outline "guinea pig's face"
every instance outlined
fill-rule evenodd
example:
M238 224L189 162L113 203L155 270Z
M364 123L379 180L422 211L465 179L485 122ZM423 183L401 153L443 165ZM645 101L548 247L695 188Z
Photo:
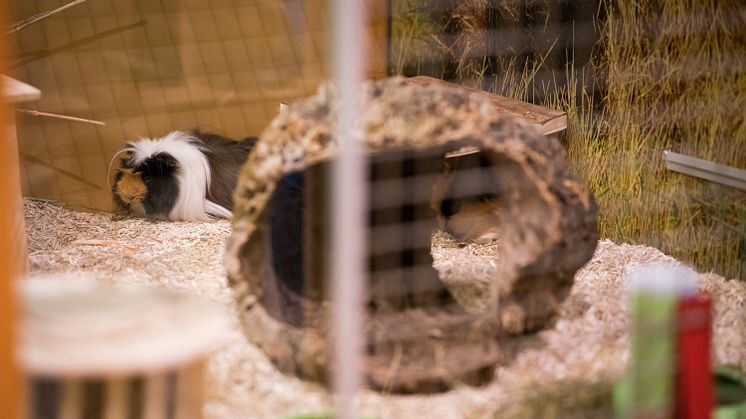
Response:
M133 164L130 159L123 160L122 165L117 174L113 188L115 202L117 206L134 215L166 219L174 206L178 193L178 183L175 176L178 169L178 164L172 156L163 153L151 156L138 164Z
M146 215L143 202L147 192L147 189L141 178L141 172L134 172L130 169L126 168L120 168L117 174L113 194L117 206L135 215L142 216Z

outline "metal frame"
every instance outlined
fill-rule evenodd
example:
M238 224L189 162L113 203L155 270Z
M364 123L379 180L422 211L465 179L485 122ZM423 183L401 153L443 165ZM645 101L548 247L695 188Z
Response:
M667 169L673 171L724 185L746 191L746 170L719 164L706 160L693 157L666 150L663 153L663 159L666 163Z

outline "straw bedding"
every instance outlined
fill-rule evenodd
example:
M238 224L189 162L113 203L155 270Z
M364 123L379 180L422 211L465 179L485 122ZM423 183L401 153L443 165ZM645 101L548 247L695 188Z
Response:
M25 200L31 276L70 273L102 282L135 283L199 295L224 307L232 325L209 359L205 413L206 418L257 418L280 417L287 413L328 411L332 401L328 393L320 386L279 374L261 351L244 340L234 307L232 294L226 283L222 259L231 224L227 221L197 223L181 222L153 222L137 219L114 220L110 214L70 210L43 201ZM458 386L449 393L423 396L396 396L365 392L360 399L361 411L368 415L384 418L407 418L435 412L442 418L492 417L498 411L534 395L536 388L569 382L584 383L608 382L620 374L627 361L626 341L627 337L626 300L624 291L625 271L636 264L674 260L654 248L601 241L592 260L577 273L573 290L562 306L559 319L536 338L516 343L522 349L508 366L499 368L493 382L482 388ZM726 279L714 274L700 274L700 287L712 294L715 303L714 340L714 362L735 365L746 371L746 282ZM463 269L489 271L496 268L499 245L459 245L443 235L435 235L434 242L435 267L454 278ZM478 300L480 293L476 292L464 299Z

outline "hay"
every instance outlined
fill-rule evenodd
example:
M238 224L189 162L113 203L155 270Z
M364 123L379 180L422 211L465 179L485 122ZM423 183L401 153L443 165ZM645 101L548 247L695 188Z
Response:
M441 279L445 282L454 298L468 311L472 313L483 313L490 308L489 299L492 294L489 289L490 279L499 274L500 248L499 242L481 245L469 242L469 243L458 242L445 232L437 231L433 235L432 244L433 266L439 272Z
M230 330L209 360L205 414L207 418L257 418L278 417L289 413L322 411L331 408L331 396L320 386L279 374L262 352L247 342L240 331L232 294L227 285L222 261L225 240L230 232L230 222L153 222L136 219L113 220L111 214L74 211L39 201L26 200L25 207L29 239L30 271L32 276L54 273L70 273L104 282L135 283L203 296L222 305L231 316ZM625 270L636 265L673 259L652 248L601 241L593 259L576 275L576 283L560 310L561 316L552 327L540 333L538 338L517 343L523 349L512 363L498 369L495 381L482 388L459 386L448 393L428 396L394 396L365 392L359 400L364 414L384 418L404 418L436 412L440 418L490 417L497 411L534 396L538 385L544 387L566 382L594 383L612 380L620 374L627 362L626 339L627 324L624 286ZM735 365L746 371L746 282L726 280L714 274L700 274L700 287L711 293L715 300L714 345L714 362ZM443 235L435 235L435 266L454 277L464 269L477 269L488 275L499 248L498 244L461 246Z

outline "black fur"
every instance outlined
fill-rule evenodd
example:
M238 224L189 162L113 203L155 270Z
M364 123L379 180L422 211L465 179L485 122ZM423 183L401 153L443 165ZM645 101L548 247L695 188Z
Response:
M178 167L176 160L168 154L164 153L159 153L145 160L138 169L142 171L141 177L148 190L143 202L147 215L159 218L167 218L174 206L179 193L179 186L174 174Z
M227 209L232 210L233 206L233 191L236 185L239 172L257 140L255 137L248 137L238 142L219 135L202 132L197 130L190 133L203 142L207 151L206 155L211 169L211 182L208 199Z
M128 206L121 198L117 192L117 185L123 176L122 172L118 171L117 170L114 180L113 184L111 186L111 190L114 203L116 209L122 211L127 211ZM122 161L122 165L124 168L124 161Z

